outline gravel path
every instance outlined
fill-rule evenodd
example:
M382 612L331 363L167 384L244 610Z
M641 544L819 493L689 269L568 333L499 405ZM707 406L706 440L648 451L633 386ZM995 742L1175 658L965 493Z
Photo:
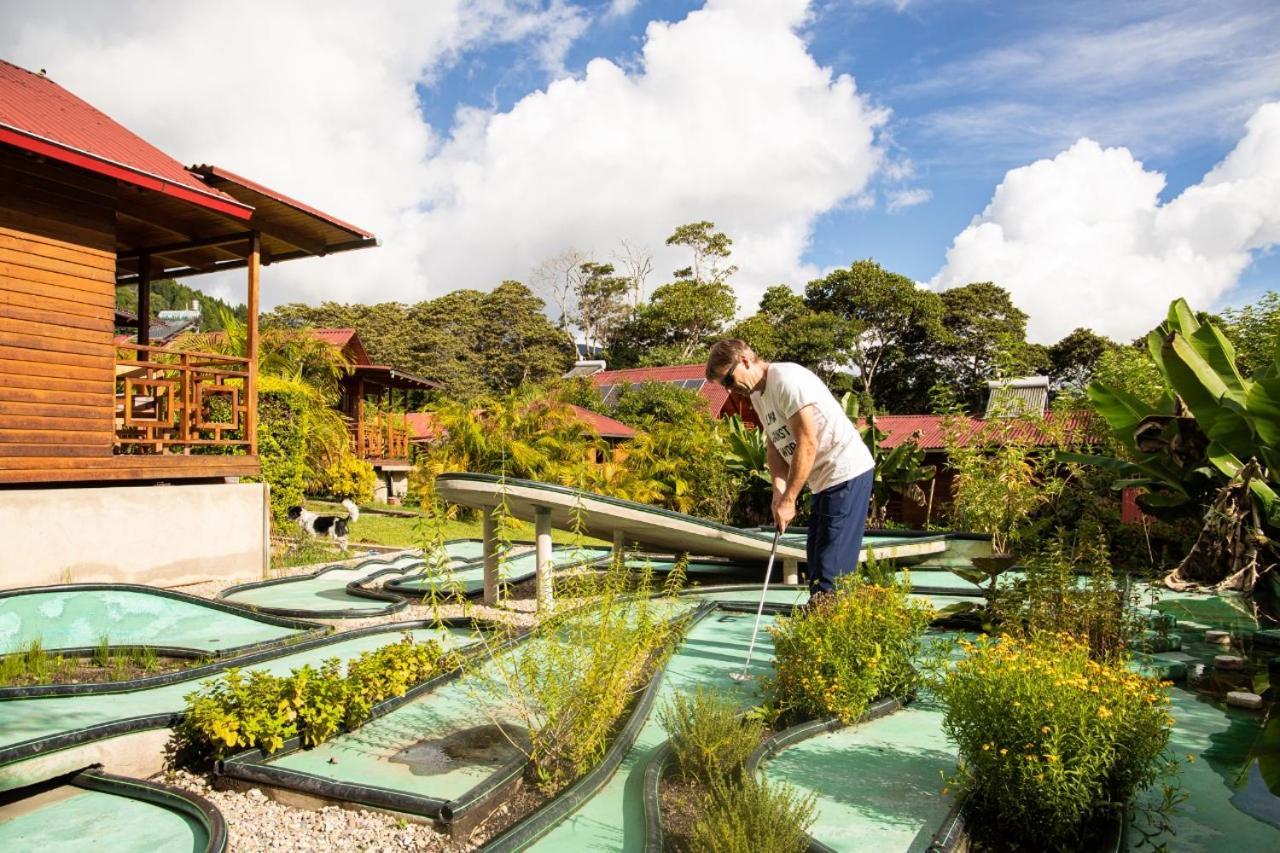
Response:
M155 780L203 796L214 804L226 820L229 831L228 849L234 853L290 852L295 853L336 853L340 851L367 851L371 853L401 853L405 851L439 851L464 849L449 846L449 838L422 824L412 823L381 813L330 806L315 811L292 808L273 801L255 787L244 793L212 789L205 778L185 771L161 773Z

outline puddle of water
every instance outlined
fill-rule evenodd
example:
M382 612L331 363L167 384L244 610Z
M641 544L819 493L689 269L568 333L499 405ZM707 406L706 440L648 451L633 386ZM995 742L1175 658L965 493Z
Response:
M402 749L390 757L389 762L406 765L414 776L430 776L443 774L464 766L486 766L497 767L527 752L529 743L527 731L519 726L484 725L461 730L442 737L424 739Z

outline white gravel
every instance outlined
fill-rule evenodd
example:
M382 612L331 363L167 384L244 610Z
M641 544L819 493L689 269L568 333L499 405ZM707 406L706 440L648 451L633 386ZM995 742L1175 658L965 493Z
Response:
M308 853L312 852L363 851L370 853L402 853L406 851L431 851L462 850L461 846L449 847L449 839L426 825L408 822L383 813L351 810L332 806L313 811L289 807L273 801L255 787L244 793L211 789L205 778L183 771L160 774L154 780L203 796L216 806L228 824L229 849L235 853L258 853L262 851Z

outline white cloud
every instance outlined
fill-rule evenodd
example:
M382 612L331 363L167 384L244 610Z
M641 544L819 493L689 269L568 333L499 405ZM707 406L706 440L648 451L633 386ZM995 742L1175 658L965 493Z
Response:
M985 210L953 241L944 266L929 284L937 290L989 279L1009 289L1016 303L1030 314L1029 337L1040 342L1050 343L1080 325L1119 339L1130 339L1154 326L1173 297L1184 296L1196 307L1210 308L1233 287L1255 251L1280 243L1280 104L1262 105L1248 122L1245 135L1231 153L1199 182L1165 205L1158 198L1166 183L1163 174L1147 170L1124 148L1104 148L1085 138L1054 158L1008 171Z
M805 0L713 0L681 22L649 24L638 70L628 72L603 59L592 61L580 79L562 78L523 98L508 112L460 110L453 129L430 128L417 99L448 96L432 87L440 72L461 55L496 42L513 42L554 73L585 25L585 12L561 0L324 3L234 0L211 7L196 2L47 3L6 1L0 55L29 68L47 68L51 77L185 163L210 162L229 168L376 232L383 247L328 258L287 263L264 271L264 305L286 301L424 299L462 287L489 289L504 278L526 279L535 263L572 246L606 257L619 239L659 246L675 225L706 217L734 238L741 304L750 309L767 283L804 281L813 273L801 261L815 216L863 192L881 157L874 138L887 115L869 106L848 75L836 77L813 61L796 32L809 15ZM242 276L195 278L192 283L242 299ZM686 258L661 250L655 278L687 263Z
M894 213L927 202L932 198L932 192L926 188L913 187L888 191L887 196L887 212Z
M29 68L47 68L50 77L186 164L205 162L224 166L377 233L383 247L324 259L292 262L264 270L264 304L329 298L350 301L425 297L430 258L424 251L421 207L428 182L428 157L444 140L422 117L417 87L426 86L462 52L489 44L518 41L543 65L555 69L584 21L580 10L555 0L550 3L446 0L423 3L386 2L336 3L227 1L214 7L198 2L50 3L5 1L0 56ZM244 297L243 275L200 277L191 283L239 299Z
M436 291L466 283L487 286L504 277L522 278L541 260L571 246L605 256L620 237L655 246L678 224L707 218L735 239L739 306L752 309L766 286L780 281L803 282L815 272L801 262L814 217L861 192L881 158L874 135L887 116L869 106L848 76L835 77L812 60L794 30L806 20L806 3L795 0L714 0L679 23L650 23L638 72L629 73L603 58L590 62L582 79L561 79L501 114L471 113L429 165L431 206L421 223L431 288ZM684 255L662 248L655 263L658 277L688 263Z

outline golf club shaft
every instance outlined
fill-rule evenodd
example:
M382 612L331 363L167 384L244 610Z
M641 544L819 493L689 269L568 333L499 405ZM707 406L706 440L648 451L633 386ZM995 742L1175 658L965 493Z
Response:
M774 536L762 587L762 592L755 620L747 657L742 672L744 677L750 664L766 598L770 579L776 556L781 530L776 530Z

